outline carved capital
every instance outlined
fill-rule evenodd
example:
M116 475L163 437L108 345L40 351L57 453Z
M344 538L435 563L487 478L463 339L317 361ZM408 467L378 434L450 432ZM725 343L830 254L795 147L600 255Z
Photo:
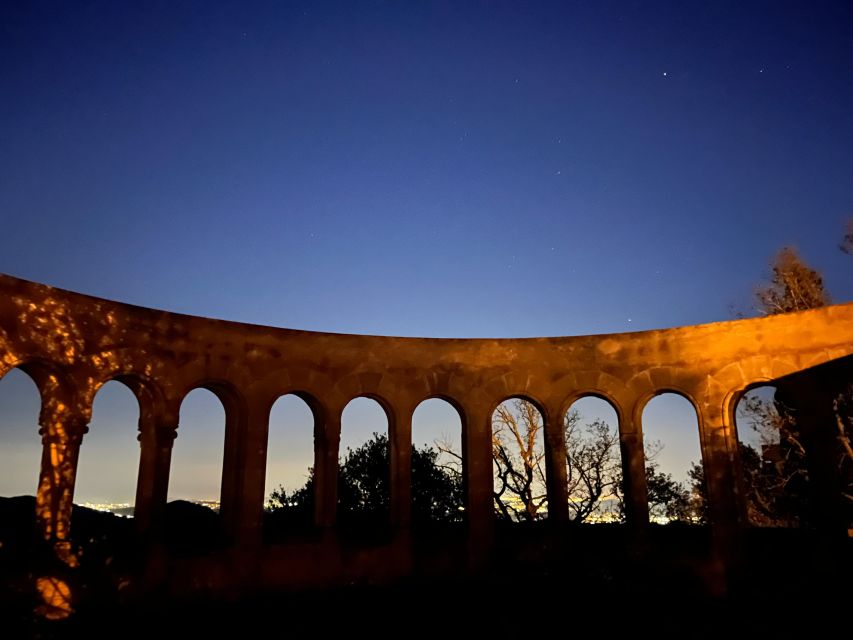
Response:
M79 446L85 434L89 433L89 426L86 420L81 418L75 419L70 419L66 419L48 423L41 426L38 432L41 438L43 444L63 444L67 445L72 444Z
M155 429L155 438L158 446L161 447L171 448L178 434L177 431L177 425L171 426L161 426Z
M150 442L159 447L171 447L173 442L177 436L177 431L178 425L171 422L156 422L152 420L150 421L140 421L139 429L137 440L141 443Z

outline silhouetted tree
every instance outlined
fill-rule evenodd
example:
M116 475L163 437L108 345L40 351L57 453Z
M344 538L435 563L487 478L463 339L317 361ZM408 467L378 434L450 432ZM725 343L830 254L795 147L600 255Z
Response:
M738 412L739 423L753 430L758 435L760 451L744 443L739 444L740 462L748 519L755 526L799 526L807 504L808 478L806 463L806 450L792 410L777 399L767 400L747 393L739 403Z
M356 449L348 449L346 456L340 461L338 477L338 520L343 526L362 525L372 527L381 526L388 521L390 505L390 473L389 442L386 434L373 433L372 438ZM419 448L412 446L412 517L415 522L457 522L462 520L462 493L461 478L438 464L439 451L431 447ZM305 485L291 493L280 486L270 494L266 507L276 525L303 528L312 521L314 508L314 487L313 470L309 470L309 477Z
M796 410L780 401L778 394L771 402L748 394L739 405L739 417L757 433L761 448L760 452L747 445L740 446L741 464L749 518L753 524L765 526L792 526L800 523L806 513L808 478L806 463L807 449L796 419ZM773 260L770 283L756 289L756 310L764 316L818 308L831 302L820 273L808 266L791 247L784 247ZM846 391L834 398L833 409L836 420L839 470L848 485L843 493L853 505L853 450L849 437L853 429L853 386ZM846 253L853 251L853 221L849 221L840 249Z
M690 490L691 512L697 523L705 524L709 523L708 512L707 487L704 474L704 468L701 462L692 462L688 472L688 477L690 481Z
M492 447L495 479L494 488L494 501L498 516L506 520L531 522L541 518L547 507L547 497L544 467L544 451L542 447L540 434L543 428L540 414L533 404L523 399L514 399L509 403L502 403L495 411L492 422Z
M662 449L662 445L658 442L652 442L646 448L646 457L645 472L649 515L652 520L662 520L691 523L701 522L701 515L697 510L697 503L692 497L691 492L683 484L676 481L671 474L660 471L658 466L654 459ZM624 518L625 510L623 477L620 472L618 479L618 483L615 487L617 503L617 508L620 518Z
M494 501L496 513L502 520L532 522L544 517L547 506L547 495L541 415L532 403L523 399L514 399L497 407L493 417L492 446L494 473ZM570 516L573 522L581 523L612 509L610 504L615 503L615 491L621 472L618 450L618 433L601 419L581 426L581 415L573 409L564 417L563 430L566 446L566 469Z
M621 482L621 462L619 452L619 436L617 430L611 427L605 420L597 419L580 428L581 416L576 410L572 410L565 417L564 424L568 489L570 514L574 523L586 522L594 516L619 518L616 506L616 489Z
M493 418L492 444L494 472L493 494L496 515L505 521L530 522L543 518L547 503L541 416L533 404L523 399L515 399L499 406ZM600 418L584 425L579 413L573 409L565 416L563 426L566 448L566 470L570 518L576 524L594 521L623 519L621 490L622 478L618 431ZM653 461L648 469L651 505L655 515L666 515L672 519L691 519L689 492L667 474L658 471ZM440 442L437 447L445 455L455 473L461 474L461 455L445 442ZM647 453L650 460L661 450L656 442Z
M772 276L769 284L757 288L755 293L757 302L756 308L763 316L822 307L830 303L830 297L824 286L822 276L803 261L792 247L784 247L779 251L772 265Z

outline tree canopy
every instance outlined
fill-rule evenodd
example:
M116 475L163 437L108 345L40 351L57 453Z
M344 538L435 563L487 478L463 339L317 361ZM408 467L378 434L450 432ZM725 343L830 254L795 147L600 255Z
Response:
M764 315L771 315L822 307L830 303L830 297L824 286L822 276L803 261L793 247L783 247L776 256L771 266L772 274L769 284L759 286L756 291L757 310Z
M740 464L749 521L757 526L795 526L809 523L809 476L807 462L809 452L797 419L797 409L787 404L777 391L772 399L747 393L739 404L738 421L757 435L759 448L740 443ZM806 264L792 247L782 247L771 264L772 273L769 283L760 286L755 290L756 310L763 316L818 308L830 304L831 298L820 273ZM853 385L845 392L840 393L832 403L836 424L825 427L835 430L838 444L838 469L842 483L848 484L841 492L853 505L853 448L850 443L850 433L853 428L853 401ZM853 253L853 219L847 225L844 237L839 247L845 253Z
M390 508L390 473L389 440L386 434L373 433L372 437L360 447L350 449L340 462L338 477L338 520L342 526L358 525L373 528L383 526L388 520ZM463 499L461 477L439 463L439 451L432 447L412 447L412 517L415 522L461 522ZM313 470L309 470L309 478L304 486L291 492L280 486L272 492L267 503L267 510L277 522L299 528L310 526L314 508L314 487Z

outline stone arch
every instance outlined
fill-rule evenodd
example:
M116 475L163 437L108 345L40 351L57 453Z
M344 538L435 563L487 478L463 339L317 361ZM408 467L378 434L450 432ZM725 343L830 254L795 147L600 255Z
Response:
M621 424L626 418L625 410L622 403L612 393L599 389L585 389L580 391L574 392L564 399L560 405L559 416L565 416L574 404L578 401L587 398L595 398L601 400L611 406L615 412L618 423Z
M437 459L438 465L446 465L448 470L444 471L440 481L435 479L435 489L439 491L438 502L428 494L428 476L422 480L418 474L429 474L429 469L421 469L413 458L411 480L412 518L415 528L439 521L443 523L461 522L464 518L464 498L461 481L464 476L465 460L463 454L464 424L464 413L456 403L438 395L433 395L420 401L412 411L412 449L413 455L418 448L418 441L431 448L442 448ZM443 424L440 432L435 423L440 419L435 415L429 416L430 407L434 415L438 412L452 413L453 417L445 415L443 419L458 423L458 430L454 425ZM455 481L460 483L455 487L451 484ZM449 425L452 430L445 430ZM456 502L456 509L451 505ZM443 481L446 476L449 482ZM417 424L419 416L421 424Z
M38 433L40 437L42 453L38 470L35 513L39 528L45 539L64 540L69 536L72 505L79 447L91 415L91 405L83 400L76 379L67 366L60 365L49 359L29 356L24 358L4 358L5 363L19 370L32 380L39 393ZM10 370L5 368L4 375Z
M0 381L2 392L2 402L0 402L0 426L0 433L3 437L0 447L0 467L3 471L1 495L8 497L19 495L35 495L39 482L40 461L43 453L43 449L39 422L43 401L42 393L33 376L16 367L4 371ZM29 480L26 484L23 479L26 474Z
M549 511L548 498L548 466L546 450L546 432L552 418L546 411L542 402L528 394L517 393L509 395L493 405L490 415L490 434L493 444L493 454L492 469L493 473L494 505L500 517L505 521L518 522L532 522L546 517ZM521 401L520 405L511 409L504 405L514 400ZM523 479L519 480L512 470L522 475ZM531 437L531 427L535 431Z
M207 380L191 385L180 394L175 407L177 434L173 451L173 455L170 476L174 476L175 469L179 467L174 460L182 458L181 443L187 439L185 434L186 426L181 424L185 421L184 411L187 399L194 391L203 390L209 392L215 397L223 413L223 430L222 453L220 465L221 471L220 502L225 501L227 488L225 480L227 463L229 436L229 426L231 426L231 432L235 431L235 424L239 417L237 413L240 405L240 401L235 388L228 384L218 380ZM169 487L169 496L173 495L174 483L170 480ZM205 499L213 499L213 496L204 496ZM231 438L236 438L237 434L233 434ZM199 498L203 496L192 496Z
M547 405L538 398L531 394L527 393L509 393L496 401L492 400L490 415L493 414L498 407L505 402L512 400L522 400L528 402L534 406L544 420L548 419L549 415L546 409Z
M270 499L272 493L282 487L286 494L299 500L285 501L279 498L274 502L272 510L265 510L263 518L263 537L270 544L311 535L314 529L315 496L313 491L296 494L302 489L309 486L307 469L318 469L318 451L316 442L324 427L324 410L321 404L312 394L299 390L289 390L276 396L272 402L267 402L262 413L265 417L264 466L265 471L264 490L264 501ZM286 442L288 446L275 445L276 441L282 441L282 433L287 434ZM270 474L277 467L274 478ZM279 418L275 418L277 406Z
M83 413L85 418L89 417L91 408L80 402L72 377L65 368L51 361L40 358L27 358L15 362L0 375L0 379L12 369L20 370L32 380L39 392L41 405L39 416L39 423L43 428L58 414L66 414L70 412L77 414Z
M434 397L444 399L459 406L458 398L469 398L473 390L466 383L466 378L456 369L440 367L431 367L419 372L417 380L418 385L414 395L420 399L417 403Z
M702 412L700 411L698 402L693 392L685 388L680 388L673 385L670 386L658 388L643 394L635 401L633 409L633 420L642 434L642 415L646 407L652 399L665 394L673 394L681 397L687 401L691 406L696 414L697 422L700 432L702 428Z
M340 439L338 445L338 456L343 465L338 470L337 523L348 538L364 538L368 540L384 539L389 532L393 506L394 477L392 449L394 436L392 403L374 393L363 393L351 398L340 410ZM370 423L375 417L365 418L364 414L373 412L372 406L378 407L378 414L384 417L387 431L383 433L380 425ZM354 467L348 466L349 456L346 449L365 452L367 457L357 458ZM376 444L364 451L365 445L378 442L373 440L374 433L385 440L384 450L375 449ZM351 425L346 423L353 418L353 411L362 424ZM369 478L369 482L362 482L360 473ZM361 432L353 437L353 428L358 428ZM341 479L349 476L353 482L347 483Z
M93 397L90 423L79 453L75 489L75 500L85 502L116 505L120 503L133 507L136 498L140 455L138 442L143 425L142 403L146 401L145 395L140 399L141 387L119 377L112 378L98 385ZM129 515L125 510L121 515ZM118 491L127 491L123 495Z
M780 366L778 358L760 355L741 359L731 363L711 373L709 377L715 387L723 392L726 397L724 410L729 411L734 395L746 392L749 388L768 383L784 375L783 371L795 370L794 363L789 361L784 365ZM739 399L739 395L734 400L734 405Z
M431 393L427 395L419 395L416 400L408 403L409 408L407 411L408 415L413 418L414 414L421 405L430 400L440 400L452 407L459 417L463 438L468 424L468 418L465 408L465 404L457 399L455 395L444 393Z
M450 405L456 412L459 416L464 428L465 416L464 405L453 396L445 393L432 393L426 396L422 396L414 403L414 407L411 411L412 415L421 404L430 400L440 400Z
M695 446L699 456L698 464L703 467L707 478L708 470L708 456L706 451L707 441L703 429L703 414L696 402L695 398L692 394L681 389L671 388L657 389L653 394L647 394L639 399L636 405L636 422L639 433L642 435L643 449L647 475L651 465L655 472L674 475L674 481L681 483L687 482L686 475L683 479L676 474L676 469L665 462L656 461L648 458L648 444L653 441L650 438L649 421L645 419L645 415L653 401L666 395L670 395L680 398L690 410L688 421L694 420L696 426L692 436L682 431L684 435L682 445L689 449ZM649 514L653 516L656 506L651 499L651 493L649 493ZM672 444L672 434L664 439L662 443L664 447L662 452L666 452L666 444ZM665 508L658 505L659 510ZM658 517L664 517L659 512Z
M782 480L782 469L787 466L788 455L783 454L785 444L779 442L778 433L773 433L773 416L779 415L775 400L778 387L774 380L754 382L730 396L731 406L725 409L731 412L731 423L735 433L737 445L732 451L739 490L740 508L744 523L749 526L766 527L791 527L799 524L803 504L797 505L789 499L795 495L802 497L809 489L806 478L795 474L785 480L784 491L781 484L771 488L774 473L780 474L777 479ZM770 422L769 428L761 430L760 425ZM759 424L758 430L753 431L749 426ZM792 449L787 452L796 457L797 451ZM755 412L749 413L746 407L753 407Z
M350 403L361 398L369 399L377 403L383 411L388 421L389 429L391 426L396 416L396 412L394 408L394 403L382 395L375 393L364 392L366 393L360 393L350 398L343 403L341 410L341 415L343 415L343 411L350 405Z
M270 412L276 403L282 398L286 396L293 396L304 402L311 412L315 422L321 422L328 412L325 405L319 398L319 394L305 389L301 387L287 387L283 390L277 390L274 395L264 402L262 411L263 415L269 416Z
M810 365L802 366L793 360L771 356L755 356L736 361L725 366L716 371L710 376L717 388L724 394L723 410L733 421L737 405L743 396L751 390L761 386L775 386L780 379L790 375L803 372L815 366L819 366L841 360L850 356L845 353L831 354L821 353L809 359Z
M580 396L591 394L600 396L615 405L618 399L622 400L633 395L624 380L604 370L583 369L563 373L554 379L550 386L550 399L555 406L559 406L561 413L565 409Z
M140 415L140 424L147 418L162 415L165 409L165 396L158 383L154 380L145 375L133 370L121 370L116 372L105 378L99 380L92 385L92 398L94 398L103 386L111 381L119 382L129 389L138 402Z
M334 381L333 385L330 385L331 395L328 400L330 404L334 404L340 407L341 412L351 401L360 397L364 397L374 400L380 404L390 421L393 417L393 402L402 386L387 374L376 372L366 372L355 374L351 374Z
M509 399L518 398L527 400L533 403L544 417L547 411L549 391L553 388L552 382L547 377L525 367L518 370L510 369L482 380L482 387L484 398L491 406L492 411L503 402Z
M564 436L566 451L566 478L568 489L567 501L570 519L574 522L619 522L619 512L617 508L616 492L623 465L621 447L621 433L624 417L617 402L603 393L592 391L583 391L572 395L560 416L567 426L570 413L578 408L578 404L589 400L600 405L592 408L591 415L582 410L576 415L583 422L574 425L570 435ZM583 455L590 450L597 452L594 456ZM587 430L587 425L595 425L591 432Z
M204 378L195 381L184 387L176 396L177 402L177 407L181 405L186 397L192 392L198 389L204 389L211 392L218 398L226 413L226 422L230 414L235 414L238 412L244 412L247 404L244 396L237 385L226 379L220 378Z

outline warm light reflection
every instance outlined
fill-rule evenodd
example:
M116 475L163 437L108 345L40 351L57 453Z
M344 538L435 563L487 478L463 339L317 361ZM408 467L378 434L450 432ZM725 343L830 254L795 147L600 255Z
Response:
M35 609L36 614L49 620L60 620L68 618L73 612L71 604L71 590L66 582L56 577L39 577L36 582L36 588L42 601Z
M203 370L230 384L232 379L247 385L275 370L291 376L300 366L316 379L318 407L336 390L335 371L362 366L364 381L357 390L374 386L407 389L414 379L438 375L432 357L444 347L393 351L382 345L388 360L373 367L374 358L359 364L349 352L374 354L375 338L352 336L354 348L325 347L301 357L302 338L294 338L293 364L277 355L265 362L266 350L251 345L251 331L241 340L200 319L188 324L165 312L156 321L118 304L119 314L77 299L69 302L37 292L32 297L0 297L0 376L18 366L35 380L41 394L40 431L43 447L35 511L42 535L52 543L56 558L63 567L77 567L81 561L68 541L79 448L85 433L95 392L110 378L126 383L144 406L139 424L145 456L139 521L154 522L153 512L165 502L169 490L170 456L178 419L171 404L176 393ZM541 377L529 375L523 389L544 398L593 384L616 399L624 396L619 412L637 432L626 430L626 449L634 435L640 439L637 452L642 455L642 410L637 421L630 413L632 398L654 393L677 383L696 397L691 418L676 433L688 433L698 445L700 429L709 452L710 487L726 470L725 446L735 426L718 415L722 399L754 377L775 377L834 358L849 357L849 348L833 334L825 316L793 317L790 330L778 320L740 321L738 332L712 325L589 339L596 346L590 360L568 339L555 339L572 358L549 365L550 352L508 340L510 346L468 351L464 340L452 349L453 369L446 385L458 391L463 416L467 400L477 417L477 394L491 393L503 378L524 373L528 356L543 363ZM474 482L469 499L489 500L506 521L541 520L547 509L543 414L531 402L519 400L518 407L500 405L491 418L492 495ZM613 521L608 488L621 471L616 420L606 435L602 429L596 471L609 474L592 482L581 476L576 487L568 471L570 511L588 507L588 521ZM60 619L72 614L70 586L58 577L39 577L36 586L42 602L36 610L45 618ZM232 469L223 474L232 504L241 500L242 475L254 470L234 455ZM480 474L485 451L477 451L482 421L464 433L474 464L458 473ZM305 432L336 456L339 432L311 416L315 433ZM772 359L783 339L798 342L791 337L805 336L807 345L788 361ZM574 368L589 367L592 383L580 376L560 392L564 374ZM243 425L244 411L242 399L229 404L227 424ZM242 426L233 428L234 450L243 450ZM578 439L578 457L592 455L582 439ZM205 340L186 337L198 326ZM832 312L844 319L853 315L843 308ZM333 508L335 491L324 492ZM334 489L334 474L322 479ZM401 408L392 404L384 420ZM652 504L652 519L669 518L656 512ZM451 464L461 464L461 447ZM315 460L309 443L307 465ZM319 447L316 460L329 453ZM744 360L743 352L759 354ZM259 429L252 416L251 430Z
M71 363L83 349L84 341L77 326L71 318L66 304L51 297L45 297L39 305L16 296L13 300L20 309L18 316L19 326L27 328L27 338L38 346L39 350L62 362Z

